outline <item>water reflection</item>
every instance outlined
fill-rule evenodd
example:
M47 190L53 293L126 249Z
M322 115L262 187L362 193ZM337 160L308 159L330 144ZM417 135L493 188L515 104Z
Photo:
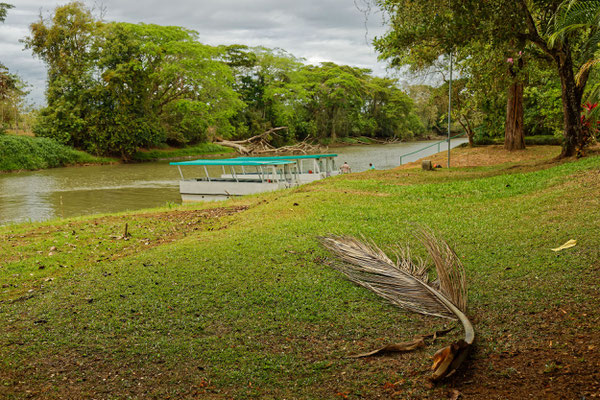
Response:
M178 189L179 173L175 167L169 166L167 161L152 163L61 168L39 171L0 174L0 224L31 221L41 221L54 218L100 213L108 213L162 206L169 202L177 203L181 201ZM330 149L330 152L339 154L337 161L338 166L347 161L355 172L367 170L370 162L378 169L385 169L397 167L400 155L419 149L432 142L413 142L387 145L353 146ZM437 152L437 145L427 151L405 158L403 162L409 162ZM453 141L453 146L463 143L463 139Z
M51 188L56 186L55 179L51 176L36 176L34 175L22 176L17 175L11 179L0 179L0 223L13 222L37 221L50 219L56 216L54 207L48 196L51 192Z

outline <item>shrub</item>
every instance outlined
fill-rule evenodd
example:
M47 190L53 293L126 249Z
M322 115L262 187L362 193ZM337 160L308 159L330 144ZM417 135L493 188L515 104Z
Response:
M47 138L41 138L24 136L4 135L0 135L0 171L27 170L58 167L70 164L78 163L105 162L107 159L99 159L88 154L60 144L54 140Z

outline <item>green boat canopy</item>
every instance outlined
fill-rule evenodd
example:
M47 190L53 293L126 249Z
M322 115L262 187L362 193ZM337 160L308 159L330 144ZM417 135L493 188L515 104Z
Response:
M262 160L260 159L256 160L252 160L237 158L235 159L202 159L189 161L177 162L171 162L170 165L185 166L189 166L193 165L200 166L274 166L281 165L294 164L295 162L290 160L282 159L278 161L276 160Z
M266 161L287 160L310 159L315 159L326 158L337 157L337 154L315 154L311 155L294 155L280 156L258 157L238 157L231 160L247 160Z

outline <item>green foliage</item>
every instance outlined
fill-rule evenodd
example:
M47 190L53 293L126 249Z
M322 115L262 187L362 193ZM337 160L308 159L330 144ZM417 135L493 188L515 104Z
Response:
M27 93L26 88L26 84L15 74L10 73L6 67L0 64L0 126L13 126L18 129L21 114L24 108L25 97Z
M230 153L235 151L231 148L212 143L202 143L200 144L174 149L154 149L147 151L138 151L133 155L132 159L136 161L151 161L161 159L171 159L183 157L199 156L201 155Z
M9 73L7 68L0 63L0 117L0 131L7 125L14 123L15 128L18 128L19 116L20 112L23 108L24 98L26 94L25 88L25 84L17 75ZM4 22L7 14L7 10L15 7L11 4L0 2L0 22Z
M411 0L375 0L389 18L390 28L386 35L377 39L374 44L381 54L393 66L407 66L413 71L423 71L440 70L437 64L451 52L455 55L461 76L469 79L473 95L473 104L484 117L480 123L488 133L502 126L500 118L485 119L491 107L485 107L484 103L498 103L499 93L504 92L514 80L526 81L529 65L547 71L553 70L555 79L560 77L561 98L565 103L563 109L563 125L565 139L562 156L574 155L575 149L582 146L582 130L580 118L582 98L592 67L598 63L594 59L600 43L600 32L598 25L600 2L583 0L542 0L507 2L503 0L480 2L470 0L415 2ZM530 114L527 123L535 132L552 131L556 125L554 115L545 115L543 125ZM516 68L515 58L525 63L525 68ZM556 108L552 105L549 112L553 114Z
M333 141L362 135L384 137L408 137L421 134L424 129L417 119L410 116L414 109L412 100L398 88L396 81L372 76L369 70L329 63L323 63L317 66L302 64L300 60L281 50L271 50L260 47L255 48L236 45L225 48L225 60L234 72L236 89L247 106L235 116L236 136L243 137L255 135L275 126L288 126L287 133L276 138L278 144L312 137L322 142L329 138Z
M563 130L562 123L562 107L560 83L552 80L538 86L529 86L525 88L524 95L524 119L525 131L527 135L561 135Z
M174 143L195 143L207 140L207 131L211 128L223 136L230 136L232 129L228 121L242 105L231 88L232 78L229 68L218 61L220 53L219 49L197 43L197 33L180 27L119 23L105 23L95 20L89 11L79 2L57 8L51 22L41 20L31 26L32 35L26 41L27 46L48 65L47 107L41 111L39 123L35 130L40 135L54 138L63 143L85 149L96 154L115 154L127 160L140 147L147 147L168 141Z
M181 27L99 21L80 1L57 7L51 20L42 19L31 25L31 35L24 43L48 65L47 107L41 110L34 131L37 135L52 138L64 144L83 149L94 154L112 154L128 160L140 148L149 148L164 144L179 146L198 144L220 138L245 138L282 125L288 127L270 139L274 145L283 145L311 137L317 139L362 136L398 137L407 138L424 133L424 128L414 113L413 101L399 89L395 80L372 77L370 70L327 63L316 66L303 65L302 61L284 51L235 45L216 48L199 43L197 33Z
M10 4L2 2L0 2L0 22L4 22L7 14L7 10L9 9L14 8L14 6Z
M25 136L6 135L0 135L0 171L27 170L51 168L80 163L100 163L109 162L110 160L96 158L85 153L60 144L53 140L48 138L36 138Z

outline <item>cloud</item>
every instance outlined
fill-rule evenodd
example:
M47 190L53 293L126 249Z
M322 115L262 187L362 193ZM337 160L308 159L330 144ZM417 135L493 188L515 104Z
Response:
M301 1L269 0L144 0L115 0L91 1L86 2L97 16L104 11L104 19L112 21L139 22L181 26L197 31L201 42L211 45L236 44L281 48L298 57L306 59L310 64L327 61L372 69L376 75L385 75L385 64L377 61L377 55L370 43L375 36L383 34L384 30L379 14L371 13L367 19L352 0L305 0ZM13 1L16 7L9 12L4 25L0 25L0 61L35 87L29 98L38 105L43 102L43 83L45 79L45 66L28 51L22 51L24 45L18 41L28 35L29 24L37 20L40 12L47 18L56 6L66 4L67 0L21 0ZM364 0L358 0L358 7L364 7Z

